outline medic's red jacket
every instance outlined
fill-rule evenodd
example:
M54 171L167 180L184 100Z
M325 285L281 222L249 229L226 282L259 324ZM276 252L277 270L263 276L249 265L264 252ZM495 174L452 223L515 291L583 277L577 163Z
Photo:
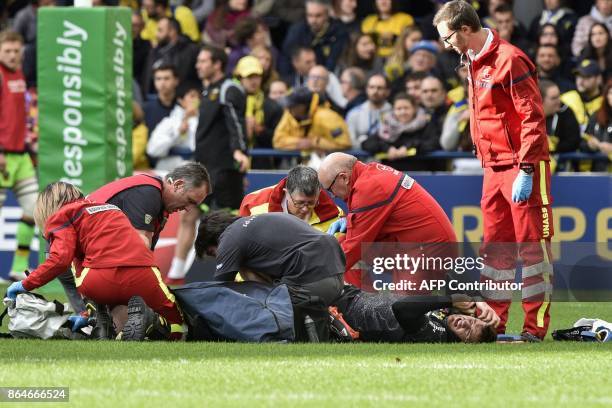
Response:
M273 212L283 212L282 201L285 195L284 188L285 188L287 179L283 178L278 184L255 191L245 196L241 204L239 212L239 216L247 216L264 213ZM309 224L322 232L326 232L330 225L343 215L342 209L338 208L326 191L321 190L319 196L319 200L312 213Z
M549 161L549 156L545 118L542 106L542 101L537 82L537 72L535 66L521 50L501 39L496 31L492 29L493 39L489 48L475 61L468 60L469 76L470 127L472 139L483 167L529 163L536 165L540 160Z
M365 164L358 160L353 168L349 184L347 227L346 239L340 243L346 255L347 272L361 259L361 243L384 242L433 243L456 242L456 236L449 219L435 199L413 179L404 173L379 163Z
M88 200L101 203L106 203L118 194L133 187L148 185L156 188L160 191L159 195L150 196L150 200L160 200L163 207L163 201L161 193L163 182L160 178L145 174L137 174L135 175L119 179L104 185L87 196ZM154 249L161 233L170 214L164 209L161 215L153 220L154 230L150 249Z
M120 209L114 205L93 203L85 199L81 199L65 205L49 218L45 227L45 237L50 245L48 259L28 276L22 283L26 290L31 290L44 285L65 271L75 259L80 262L83 267L92 268L106 268L155 265L153 254L146 246L143 240Z

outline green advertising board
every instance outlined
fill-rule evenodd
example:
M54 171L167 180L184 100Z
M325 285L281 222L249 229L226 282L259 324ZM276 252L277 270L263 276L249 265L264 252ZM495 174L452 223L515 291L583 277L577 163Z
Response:
M132 57L131 14L128 8L122 7L77 8L59 7L38 9L38 22L37 51L39 107L39 175L41 189L51 182L61 180L70 182L81 188L86 194L108 182L132 174L132 154L131 141L132 119Z

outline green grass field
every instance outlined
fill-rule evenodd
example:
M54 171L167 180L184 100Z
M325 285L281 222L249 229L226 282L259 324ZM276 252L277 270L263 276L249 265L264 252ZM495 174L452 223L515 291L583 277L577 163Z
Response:
M323 344L142 343L0 340L0 386L64 386L70 388L70 404L78 406L104 407L285 406L510 406L612 406L612 393L609 386L612 373L612 344L574 343L558 343L548 340L542 344L431 345L413 344ZM578 317L601 317L610 320L612 305L604 303L554 303L551 328L570 327ZM512 309L510 331L518 333L521 323L520 306ZM61 298L56 286L44 291L48 298ZM49 403L44 406L66 406L66 403Z

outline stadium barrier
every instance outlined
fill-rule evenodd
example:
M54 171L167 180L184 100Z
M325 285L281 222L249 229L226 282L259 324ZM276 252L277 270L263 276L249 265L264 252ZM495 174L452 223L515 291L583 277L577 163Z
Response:
M257 148L249 150L249 153L252 158L263 158L294 159L304 157L305 153L301 151L289 151L266 148ZM558 163L573 161L591 160L594 161L610 161L609 157L601 153L570 152L572 153L562 153L554 155ZM475 158L472 152L458 151L446 151L440 150L416 156L410 156L421 159L434 160L445 159L449 160L456 159ZM379 159L384 158L379 155L373 155L368 152L361 150L348 150L344 153L350 154L362 160ZM187 160L192 159L194 153L189 150L182 148L173 148L168 155L178 155Z

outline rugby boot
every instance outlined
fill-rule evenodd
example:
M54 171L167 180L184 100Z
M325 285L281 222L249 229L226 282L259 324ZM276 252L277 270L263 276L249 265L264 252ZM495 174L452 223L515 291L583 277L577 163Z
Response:
M122 341L164 340L170 339L171 332L169 323L164 318L147 306L144 300L139 296L133 296L128 303L128 319L120 336Z

